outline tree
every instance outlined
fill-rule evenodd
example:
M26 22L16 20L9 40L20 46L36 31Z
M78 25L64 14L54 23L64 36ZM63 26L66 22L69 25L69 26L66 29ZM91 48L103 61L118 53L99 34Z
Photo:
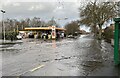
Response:
M117 9L118 15L120 18L120 1L116 3L117 5Z
M39 17L35 17L30 20L29 21L29 26L36 27L41 27L41 22ZM27 21L28 21L28 20L27 19Z
M54 16L49 22L48 20L47 26L54 26L59 27L59 26L54 19Z
M39 21L41 22L41 27L47 27L47 23L43 20Z
M80 7L81 12L80 13L81 20L80 21L81 24L86 24L84 25L90 26L93 32L94 34L95 32L95 38L97 35L97 24L98 26L98 32L99 32L98 36L101 40L102 30L102 26L104 23L104 22L109 20L114 17L115 17L117 12L116 11L116 4L113 2L105 2L97 3L97 0L93 1L95 2L89 2L86 6L86 7L82 9Z
M73 35L76 33L74 32L79 32L80 30L78 29L80 29L77 21L72 21L72 22L65 25L66 33L67 35L71 35L69 34Z
M42 21L39 17L36 17L32 18L29 22L29 26L36 27L47 27L47 23L43 20Z
M30 18L26 18L25 20L26 22L26 24L29 28L31 20Z
M25 30L23 29L27 26L25 20L23 20L25 19L21 20L21 30Z
M14 19L6 19L4 22L5 26L5 30L8 31L13 31L15 26L15 24Z

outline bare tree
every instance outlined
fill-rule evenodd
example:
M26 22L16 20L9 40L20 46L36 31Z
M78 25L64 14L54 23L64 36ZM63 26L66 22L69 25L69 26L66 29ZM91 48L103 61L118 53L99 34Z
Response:
M120 1L115 3L118 5L117 6L117 11L119 18L120 16Z
M81 10L80 15L81 18L80 23L82 24L86 24L86 25L91 27L91 28L95 34L96 37L97 35L97 30L96 32L97 28L96 26L98 25L98 27L99 31L98 29L99 35L98 36L101 40L102 29L102 25L103 25L105 21L111 20L110 19L115 17L117 13L116 12L116 4L113 2L105 2L97 3L97 0L93 1L95 2L89 2L84 9L79 9Z
M80 27L79 26L78 21L72 21L72 22L65 25L66 33L66 34L70 35L68 34L74 35L76 33L74 32L79 32L80 31Z
M54 19L54 16L49 22L48 20L47 26L53 26L53 25L57 27L59 27L59 23L58 25L57 23Z

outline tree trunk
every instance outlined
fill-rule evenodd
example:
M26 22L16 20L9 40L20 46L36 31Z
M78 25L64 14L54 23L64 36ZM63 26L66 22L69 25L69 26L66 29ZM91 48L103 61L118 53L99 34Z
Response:
M93 27L93 29L94 37L97 38L97 29L95 24Z
M102 37L102 27L103 26L99 25L99 33L98 37L101 41Z

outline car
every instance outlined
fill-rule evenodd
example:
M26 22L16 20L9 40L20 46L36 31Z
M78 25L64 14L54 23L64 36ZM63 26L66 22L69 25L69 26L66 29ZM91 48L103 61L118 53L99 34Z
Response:
M68 35L67 38L74 38L74 36L72 35Z
M17 35L17 39L21 40L22 38L22 36L21 35Z

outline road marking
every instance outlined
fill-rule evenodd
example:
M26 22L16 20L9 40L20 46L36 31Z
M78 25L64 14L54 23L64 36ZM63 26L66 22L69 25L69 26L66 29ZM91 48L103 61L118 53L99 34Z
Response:
M39 65L39 66L28 71L33 72L45 66L46 65ZM50 62L53 63L55 61L53 60ZM26 73L26 72L25 71L25 73Z
M37 70L45 66L46 65L41 65L31 70L30 71L32 72Z

